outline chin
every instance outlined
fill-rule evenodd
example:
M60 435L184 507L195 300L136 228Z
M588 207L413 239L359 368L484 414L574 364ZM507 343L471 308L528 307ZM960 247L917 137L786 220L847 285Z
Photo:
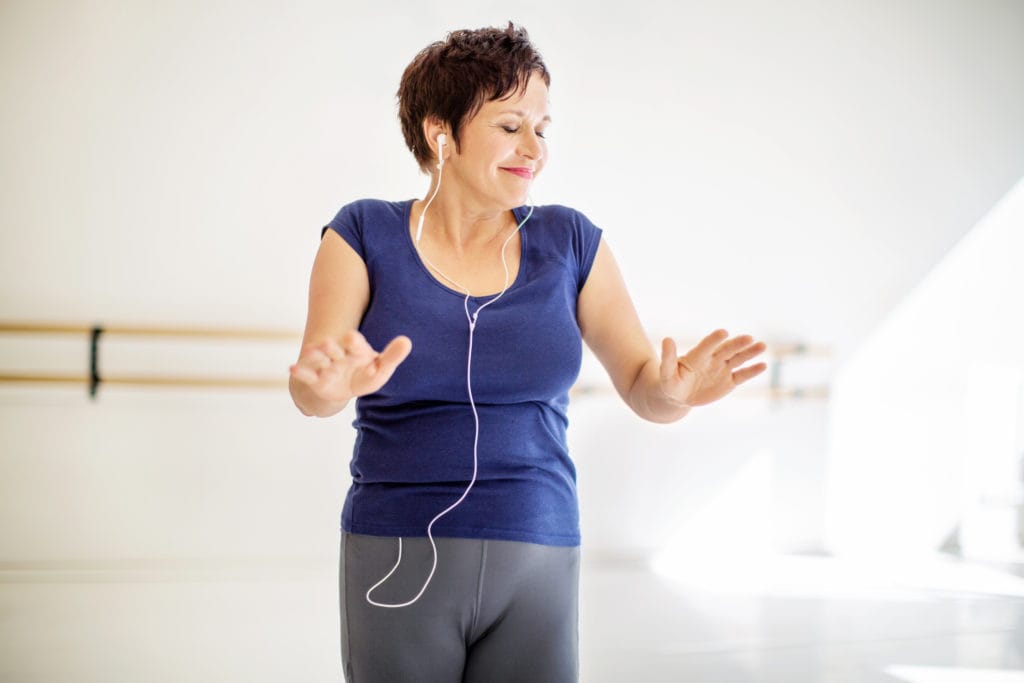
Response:
M529 191L522 191L517 197L514 203L512 208L522 206L528 203L529 199Z
M510 210L527 204L529 200L529 194L532 184L523 187L521 184L519 187L512 188L506 187L501 189L504 191L488 193L492 200L504 210Z
M500 206L502 210L510 210L527 204L528 200L528 195L524 193L521 195L507 196L497 200L497 202Z

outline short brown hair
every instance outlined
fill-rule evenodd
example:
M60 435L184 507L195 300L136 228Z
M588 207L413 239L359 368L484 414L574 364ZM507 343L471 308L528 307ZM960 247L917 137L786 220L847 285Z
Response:
M530 42L526 30L510 22L507 28L483 28L475 30L458 30L450 32L444 41L432 43L418 53L404 71L397 94L401 127L407 144L424 172L435 159L433 150L425 138L422 123L430 116L450 126L452 141L458 151L460 128L477 113L485 101L502 99L525 88L530 76L536 71L549 87L550 77L541 56Z

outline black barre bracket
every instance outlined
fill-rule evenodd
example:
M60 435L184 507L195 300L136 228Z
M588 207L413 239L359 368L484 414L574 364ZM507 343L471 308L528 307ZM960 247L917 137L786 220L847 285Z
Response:
M101 380L100 378L98 364L99 339L104 329L99 326L93 326L91 330L90 353L90 369L89 392L91 398L95 399Z

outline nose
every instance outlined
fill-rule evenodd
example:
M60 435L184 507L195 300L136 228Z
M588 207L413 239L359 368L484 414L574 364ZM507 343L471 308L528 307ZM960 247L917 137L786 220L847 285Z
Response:
M543 159L545 150L543 138L538 135L535 130L531 129L525 132L521 139L519 153L523 156L532 160L537 161Z

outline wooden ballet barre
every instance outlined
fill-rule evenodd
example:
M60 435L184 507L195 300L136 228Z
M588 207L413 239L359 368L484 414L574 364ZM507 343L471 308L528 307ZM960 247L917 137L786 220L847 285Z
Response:
M287 381L259 378L204 377L192 376L114 376L101 375L98 365L99 343L101 336L185 337L211 339L242 339L262 341L289 340L293 341L301 337L295 333L278 330L172 327L155 326L48 323L20 321L0 321L0 333L29 334L81 334L90 337L89 362L89 375L49 375L7 372L0 374L1 383L88 384L90 396L94 398L101 384L141 386L262 389L279 389L287 387Z
M302 339L300 335L290 331L245 329L213 328L157 327L152 326L61 324L49 323L0 321L0 333L24 333L89 334L98 328L105 334L112 334L136 336L183 336L217 338L279 339L286 340ZM787 356L827 356L831 354L830 348L796 342L768 343L767 353L773 358L779 358ZM652 344L658 349L660 342L660 338L652 338Z
M88 384L90 396L94 397L100 384L132 386L256 389L286 389L288 384L287 379L144 375L114 376L100 375L98 367L99 337L109 335L159 337L186 337L211 339L286 340L292 341L301 339L301 335L289 331L230 328L201 328L127 325L95 325L17 321L0 321L0 333L57 334L81 334L90 336L89 374L83 375L14 373L0 372L0 383ZM772 363L771 386L742 388L736 393L748 397L766 397L774 399L820 399L829 397L828 386L786 387L779 386L779 372L784 358L794 356L828 356L832 352L826 347L809 345L801 343L768 343L767 354ZM578 383L570 391L572 396L597 395L615 393L610 384Z
M103 375L96 384L113 385L168 387L217 388L262 389L287 389L287 380L262 379L173 376L111 376ZM85 375L45 375L0 373L0 383L80 384L92 384L94 379Z
M201 328L113 325L95 325L0 321L0 333L71 334L92 334L96 329L106 335L179 337L195 337L233 339L286 340L300 339L302 336L290 331L229 328Z
M789 356L802 356L825 357L831 356L832 352L830 348L825 346L808 344L796 342L768 343L767 353L773 358L781 358Z
M827 399L830 393L829 386L809 386L803 387L741 386L735 390L735 396L742 398L767 398L775 400L796 399ZM589 396L611 395L616 393L611 385L587 383L574 385L570 390L570 398Z
M103 376L99 383L106 385L168 387L258 389L286 390L288 385L287 380L199 377L155 376ZM791 399L827 399L830 393L827 386L810 386L806 387L742 387L736 391L738 397L752 398ZM40 375L0 373L0 383L83 384L91 384L91 378L84 375ZM616 393L611 385L597 385L588 383L575 385L569 392L572 397L612 395Z

